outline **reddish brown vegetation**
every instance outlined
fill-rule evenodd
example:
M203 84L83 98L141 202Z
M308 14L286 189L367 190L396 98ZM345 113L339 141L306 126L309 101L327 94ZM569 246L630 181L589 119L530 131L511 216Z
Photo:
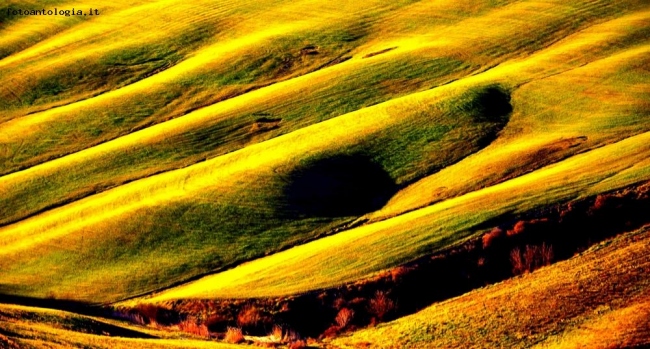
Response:
M164 306L171 309L144 306L129 310L128 315L145 317L144 323L155 319L157 323L184 318L190 313L203 320L210 332L227 333L235 323L242 333L265 335L274 324L283 324L311 337L335 336L342 331L390 320L419 310L434 302L456 296L486 284L500 281L519 273L531 271L552 261L565 259L592 244L625 231L630 231L650 221L650 199L649 195L650 183L580 201L545 208L527 215L514 216L506 215L494 220L491 226L474 228L488 230L485 234L458 247L429 256L382 273L371 279L353 283L336 288L277 299L233 300L181 300ZM296 346L302 345L299 339L295 339Z
M513 227L513 228L508 230L506 235L509 236L519 235L520 234L527 230L530 230L532 226L543 224L548 222L548 219L544 218L540 219L534 219L526 221L522 220L518 221Z
M482 240L482 245L484 249L485 249L492 245L499 239L505 236L505 234L503 230L498 227L496 227L487 233L483 235Z
M384 291L378 290L375 294L374 298L370 300L369 305L369 310L371 314L375 315L377 319L381 321L385 319L387 315L395 309L395 305L394 301L390 299Z
M301 339L297 340L296 340L289 343L288 348L291 349L302 349L307 347L307 344L305 340Z
M151 304L140 304L130 309L117 309L111 312L111 316L131 321L131 322L142 325L154 324L171 325L179 323L180 318L176 312L160 306Z
M553 257L553 250L552 246L548 246L544 243L540 246L534 246L526 245L524 252L522 253L519 248L516 248L511 251L510 257L513 269L512 271L515 276L527 272L531 272L539 267L551 264Z
M199 324L195 318L189 318L182 321L178 324L179 330L199 336L209 338L210 335L207 326L204 324Z
M347 308L342 308L338 313L335 319L336 323L340 328L344 328L349 325L354 316L354 311Z
M233 327L228 327L226 332L225 334L224 341L226 342L235 344L240 343L244 341L243 331L239 328Z
M247 332L258 332L265 331L265 329L270 327L274 323L273 318L263 311L263 309L255 305L247 305L238 313L237 318L237 325Z
M248 306L242 310L239 314L237 318L237 324L242 327L251 326L257 326L262 319L262 313L257 307L253 306Z

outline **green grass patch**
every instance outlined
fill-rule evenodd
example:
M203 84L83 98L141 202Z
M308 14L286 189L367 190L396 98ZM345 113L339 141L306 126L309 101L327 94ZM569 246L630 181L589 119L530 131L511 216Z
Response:
M289 160L279 169L248 174L227 191L219 187L209 187L191 198L173 201L129 213L129 218L119 217L99 229L110 233L80 241L81 232L64 245L85 247L73 253L69 251L54 251L44 252L11 268L9 275L32 275L34 279L27 288L16 291L36 296L57 289L61 298L72 292L85 299L114 300L149 291L230 265L267 255L316 237L334 227L380 208L396 192L395 182L417 177L470 154L485 145L485 135L495 133L489 128L504 126L476 119L481 108L441 110L442 103L436 103L422 109L403 109L404 122L395 127L372 133L352 144L337 146L294 161ZM148 170L146 161L133 157L120 156L121 166L134 172ZM161 147L153 147L144 152L131 154L167 158ZM43 270L50 262L59 265L57 272L40 280ZM89 273L72 273L73 269L83 261ZM102 286L87 279L102 276ZM464 100L469 99L463 93L453 98ZM417 143L412 147L400 148L407 143ZM40 182L47 186L47 178ZM55 189L43 193L55 193Z
M343 79L320 90L310 99L300 104L284 103L277 106L254 106L251 112L242 112L215 122L207 123L170 135L156 143L136 145L129 152L102 155L102 160L95 159L85 166L62 168L21 185L16 185L6 197L6 202L11 203L3 207L0 223L6 223L100 190L155 173L189 165L197 161L231 152L254 142L258 142L364 107L435 85L456 74L460 74L469 68L460 62L442 58L415 60L411 55L392 62L382 62L377 66L369 66L354 76ZM48 142L34 142L28 147L23 147L24 142L8 145L10 150L5 158L5 172L24 164L43 161L53 156L52 151L72 151L81 144L111 139L119 135L116 123L122 131L128 126L145 125L160 106L167 104L180 97L174 89L152 98L138 99L101 111L93 111L67 122L55 123L46 131L49 135ZM385 145L386 150L407 146L412 150L399 155L401 159L386 160L389 171L409 172L390 174L400 182L405 175L409 180L430 172L430 167L415 173L407 168L400 169L407 161L421 159L412 152L433 152L444 149L436 146L442 133L458 124L451 117L419 115L415 125L404 124L380 138L390 143ZM282 118L280 127L258 134L251 131L258 114ZM428 79L423 82L398 84L388 87L381 86L382 81L391 81L397 76L391 69L409 73L407 79L419 75ZM388 152L375 159L381 162L398 154ZM438 115L438 110L430 109L422 113ZM476 133L486 133L478 129L487 125L476 125ZM467 154L467 149L463 148L454 154ZM361 146L353 152L366 152ZM295 95L294 99L297 103L303 99ZM381 145L373 142L368 149ZM411 131L413 135L401 135ZM438 169L444 163L437 162ZM39 132L34 137L43 137ZM472 122L464 118L463 123ZM424 149L417 148L426 144Z

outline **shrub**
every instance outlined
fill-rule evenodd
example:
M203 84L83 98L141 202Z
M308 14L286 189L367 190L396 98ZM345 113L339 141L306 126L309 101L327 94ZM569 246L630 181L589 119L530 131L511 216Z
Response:
M338 297L340 298L337 298L333 301L332 306L336 309L340 309L342 308L346 305L347 301L342 297Z
M540 246L533 246L527 245L523 253L521 252L519 248L516 248L511 251L510 258L512 266L512 272L516 275L532 271L542 266L551 264L554 257L552 246L544 243Z
M339 312L336 317L335 320L337 324L340 328L344 328L345 327L350 323L354 316L354 311L350 309L346 308L342 308Z
M513 229L507 231L507 235L510 236L512 236L520 234L524 232L526 228L526 222L524 221L518 221L513 227Z
M241 329L240 328L232 327L228 327L225 335L224 340L225 341L229 343L237 344L242 342L244 341L244 337Z
M409 270L407 267L402 266L398 266L390 270L391 279L393 282L397 282L406 275L408 274Z
M303 339L301 335L297 332L292 330L287 330L289 331L286 331L284 339L286 341L292 342L296 341L301 340Z
M385 292L381 291L376 291L374 298L370 300L369 305L369 311L376 316L379 320L383 320L390 312L394 310L395 306L394 302L389 298Z
M503 230L498 227L495 227L489 232L483 235L482 240L483 245L483 249L485 249L492 245L495 240L504 236L504 234Z
M598 210L603 209L607 204L607 200L608 202L607 196L603 195L597 195L597 196L593 205L593 209Z
M219 314L211 314L204 322L210 331L216 332L220 332L225 330L231 319L225 315Z
M274 325L272 330L270 334L269 332L269 337L275 342L281 342L285 340L284 331L282 327L277 325Z
M540 263L539 262L537 246L532 246L527 245L523 253L524 265L527 271L529 272L534 270L537 269Z
M547 246L544 242L541 246L540 251L541 256L543 265L550 265L552 262L554 258L554 254L552 246L550 245Z
M321 334L321 338L333 338L337 336L339 332L340 328L338 326L334 325L333 325L328 328Z
M180 321L178 314L170 310L163 307L158 306L151 304L138 304L128 312L140 315L142 322L137 322L139 323L148 324L154 326L158 324L169 326Z
M150 304L138 304L134 309L148 322L156 322L159 314L159 310L160 310L157 306Z
M298 339L298 340L291 341L288 346L289 349L302 349L307 347L307 345L306 341L302 339Z
M237 322L238 326L243 327L256 327L262 320L262 314L260 310L254 306L248 306L244 308L240 312L237 317Z
M179 323L178 326L179 330L199 336L209 338L209 332L208 327L204 324L198 324L195 319L189 318Z
M512 266L512 272L515 276L516 275L523 273L526 269L521 253L519 248L516 248L512 250L510 254L510 258Z
M278 344L279 343L288 343L299 340L303 339L301 335L293 330L289 329L283 327L278 325L274 325L271 331L268 336L272 343Z

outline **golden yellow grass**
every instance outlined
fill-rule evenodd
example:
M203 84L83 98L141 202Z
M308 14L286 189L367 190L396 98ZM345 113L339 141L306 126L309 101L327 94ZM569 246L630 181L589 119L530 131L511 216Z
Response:
M415 314L372 328L365 329L332 341L333 348L470 348L508 347L513 348L594 348L643 347L650 344L650 329L648 325L648 293L650 282L647 278L650 262L648 255L650 231L647 227L603 243L571 259L498 284L489 286L431 306Z
M108 349L117 348L131 349L144 348L200 348L233 349L245 347L196 338L188 334L159 330L132 325L125 322L90 317L62 311L30 307L0 304L0 312L18 315L19 319L0 316L0 327L7 336L0 335L0 347L12 348L11 344L16 345L20 348L104 348ZM82 326L92 326L91 321L102 322L147 334L157 338L128 338L88 333L91 329ZM77 330L68 329L61 324L72 320L81 327ZM29 313L29 318L22 319L20 313ZM37 320L42 316L46 317L48 321L34 320L34 314Z
M482 84L499 83L512 90L515 110L509 124L496 141L483 150L406 188L381 210L368 216L376 221L396 217L315 241L163 293L149 301L189 297L248 297L292 294L352 281L460 241L475 233L472 227L509 210L520 212L580 196L587 196L650 179L648 123L641 118L648 100L647 72L637 66L648 61L649 47L647 40L640 40L650 13L638 3L519 1L495 8L478 4L459 7L452 1L407 6L370 27L368 43L355 49L349 61L245 94L90 148L82 142L67 150L54 149L54 153L79 149L84 150L0 178L0 193L50 173L61 173L99 161L111 161L130 149L152 145L212 123L252 112L257 105L272 106L284 103L300 106L305 97L338 83L362 68L404 57L449 56L480 67L472 75L435 88L366 108L179 170L132 182L0 228L0 255L18 266L29 252L46 256L84 233L106 242L118 235L116 225L134 218L138 209L162 210L179 199L234 196L253 178L272 176L276 169L290 167L311 156L327 154L366 140L374 133L398 124L408 115ZM146 91L165 91L169 82L196 76L273 38L340 24L352 18L340 15L372 13L382 2L348 2L336 5L317 0L240 3L220 2L220 11L202 14L201 9L216 5L205 1L191 6L175 0L166 0L124 9L124 2L115 2L114 17L125 21L112 23L106 19L91 20L0 61L0 68L9 68L30 61L24 68L36 71L91 55L99 56L127 45L146 44L183 30L195 20L225 19L232 30L205 44L175 66L134 83L83 101L79 96L70 97L72 104L27 115L28 107L8 116L11 120L0 125L0 142L9 143L46 134L48 125L76 120L90 108L103 109L123 99L138 99ZM146 32L160 16L149 17L130 30L137 35L118 43L108 32L151 11L164 14L171 10L188 13L172 24ZM6 283L29 284L31 275L5 275ZM421 26L410 23L434 11L437 19ZM84 46L77 41L95 35L101 37L96 45ZM544 158L548 148L557 149L556 158ZM125 279L142 271L121 269ZM17 24L19 29L31 22L36 29L40 24L29 19ZM86 281L89 285L102 278L101 272L96 274ZM362 57L393 47L397 48L368 58ZM317 13L313 18L303 18L306 11ZM44 268L43 275L56 272L55 268ZM512 33L528 33L530 37L515 37ZM1 77L11 79L22 70ZM535 15L535 22L520 19ZM173 263L168 260L144 263Z
M348 139L352 141L372 132L379 127L385 127L400 120L385 114L382 110L408 109L445 93L449 89L458 89L481 80L488 80L501 72L494 70L469 79L438 89L417 94L412 97L386 103L379 106L309 128L282 139L282 144L298 143L305 148L289 147L285 150L277 150L284 145L276 145L275 141L238 153L239 157L246 158L260 149L268 148L246 164L240 163L234 173L259 166L262 162L270 165L296 157L292 154L304 154L308 148L313 152L328 148L335 148ZM513 166L512 162L527 148L529 153L564 135L582 136L595 127L593 122L576 122L575 115L567 114L567 119L562 128L552 128L547 132L539 131L539 127L533 128L535 138L520 132L509 139L509 145L502 140L491 147L462 163L451 167L414 185L412 190L418 194L410 197L408 188L394 199L396 208L391 203L377 214L396 214L392 210L402 212L432 200L421 196L432 191L421 189L434 180L437 186L446 188L485 180L486 166L507 168ZM81 209L94 217L74 224L87 225L131 210L136 207L156 204L177 196L189 194L187 189L178 190L179 178L190 178L190 183L201 183L200 176L213 179L226 177L233 173L222 169L217 174L208 168L235 161L230 155L197 166L194 170L189 169L159 176L139 182L129 185L83 201L28 220L15 227L25 235L30 234L30 222L69 222L71 218L60 218ZM13 180L23 180L68 166L79 166L85 161L94 160L101 155L120 151L162 137L167 137L173 132L202 122L217 111L229 110L255 103L256 97L269 95L295 82L278 84L198 111L186 117L142 130L116 140L22 172L2 177L3 184L9 189ZM647 55L648 47L643 46L593 64L587 72L591 74L598 71L603 75L616 70L618 61L625 63L636 60ZM296 90L309 83L312 76L305 76L300 83L292 86ZM96 201L92 206L101 209L102 216L86 210L91 201ZM21 235L12 233L13 229L7 226L0 234L14 238ZM43 228L53 225L39 223L36 228L44 232ZM312 140L311 144L296 141L306 137ZM43 240L37 236L30 236L31 243ZM116 197L131 198L121 200L121 205L129 205L119 207ZM458 181L458 173L464 173L465 181ZM11 239L5 243L7 253L13 250L7 244ZM155 191L165 191L157 197L153 195ZM404 203L396 201L405 197L409 200ZM612 122L607 118L602 118L603 124ZM590 136L600 137L598 133L591 132ZM503 69L513 71L507 64ZM197 190L202 188L208 184L198 185ZM146 195L148 200L141 200L142 195ZM467 173L476 173L473 177ZM112 204L105 206L109 200ZM66 227L67 232L73 231Z
M640 46L558 75L534 81L518 89L514 95L515 111L508 126L498 140L478 153L470 156L461 163L445 168L438 173L423 179L399 192L384 208L369 215L373 220L392 216L485 186L522 173L516 170L517 166L529 170L536 167L535 161L543 163L544 157L556 152L566 157L580 149L584 150L602 145L632 134L647 130L647 125L642 120L644 114L628 107L646 105L648 84L643 81L624 81L617 79L622 72L632 70L641 61L647 61L650 53L650 46ZM529 68L527 64L539 64L538 59L556 60L558 52L566 52L563 45L547 53L543 53L519 64L504 64L502 70L520 72ZM569 141L564 147L556 147L560 141ZM495 69L484 74L490 75L500 73ZM637 121L636 125L624 120ZM561 95L552 93L561 90Z
M250 171L268 171L275 167L304 155L358 140L382 127L399 122L399 117L387 111L386 105L366 109L282 136L266 142L180 170L170 172L124 185L120 187L76 202L0 229L3 247L0 253L9 254L64 234L72 234L76 229L130 212L136 207L153 206L183 195L188 195L209 188L214 191L221 190L226 191L246 173ZM159 135L157 128L149 128L124 138L146 139L149 134ZM418 104L419 100L418 96L410 96L404 100L391 101L389 105L400 105L405 103ZM115 151L115 149L103 150L109 146L104 146L90 151ZM173 124L167 123L160 126L173 127ZM119 141L109 145L119 147ZM310 142L301 141L309 138Z
M282 83L230 100L182 117L176 122L172 122L107 143L3 178L0 184L7 192L40 176L66 172L69 168L82 167L84 163L115 161L113 154L126 149L153 144L173 135L181 134L203 124L231 117L228 113L246 113L254 105L271 105L309 89L316 90L364 65L364 60L353 60L334 68L308 75L287 83ZM263 32L255 29L239 30L242 36L201 49L194 56L167 70L128 86L85 101L27 116L3 124L0 130L0 138L9 143L23 139L29 133L40 132L38 125L45 121L52 122L52 115L71 117L69 113L78 113L88 107L106 108L117 99L131 98L144 91L165 87L163 82L175 79L182 75L195 74L194 70L204 70L206 63L217 64L213 56L227 53L223 59L238 53L241 47L264 43L266 38L283 33L300 31L301 26L321 27L338 12L325 12L321 21L310 19L309 23L297 21L276 26L267 26ZM476 77L474 81L503 80L507 78L507 83L515 85L561 69L570 69L609 51L596 49L588 50L589 56L584 54L586 48L606 46L636 32L648 16L647 12L640 11L590 28L584 33L579 33L576 38L567 38L568 44L555 45L523 62L508 64ZM416 28L412 36L418 38L416 42L400 37L396 51L387 53L385 59L407 51L439 50L447 54L459 51L464 47L469 47L480 52L465 31L458 31L457 26L471 26L482 32L491 20L505 23L489 35L494 40L504 38L516 13L530 11L541 5L532 2L512 5L476 19L472 18L461 20L460 24L447 28L443 34L436 37L421 35ZM507 155L517 156L527 151L512 154L511 149L528 149L528 154L555 139L546 140L536 128L535 133L540 144L531 145L519 144L503 145L504 151L493 154L490 163ZM430 203L433 199L416 197L410 199L418 203L406 202L391 206L376 215L392 215ZM362 49L361 53L385 46L394 39L389 38L384 41L378 40ZM546 7L548 18L540 23L547 24L567 14L561 11L554 12ZM297 14L306 4L280 7L279 12ZM476 172L484 173L482 166L471 166ZM544 65L545 69L531 72L531 68ZM558 130L553 128L554 136L565 136ZM449 189L449 196L459 193ZM341 10L353 12L353 8L346 8ZM396 199L409 195L407 191ZM132 11L140 14L145 9ZM455 167L463 173L465 168ZM438 179L432 176L428 182ZM455 39L450 41L441 37ZM423 185L419 183L415 190ZM462 188L465 192L471 188ZM570 130L575 133L581 130Z
M129 85L82 101L13 119L0 125L0 152L4 157L7 164L20 165L33 165L51 157L82 149L101 140L83 136L84 131L74 128L87 128L87 123L73 123L98 110L106 110L122 103L137 103L138 99L149 100L157 93L165 93L178 88L179 80L190 79L200 80L202 75L238 56L251 54L251 50L269 45L269 38L283 35L288 37L299 35L305 27L314 30L321 27L336 27L338 22L345 22L347 17L341 16L335 22L331 19L342 13L355 13L349 4L342 8L318 12L320 17L307 20L297 20L300 8L279 8L275 10L293 13L295 19L289 23L265 24L264 31L254 26L234 32L234 36L195 51L191 57L168 69ZM351 75L362 68L368 68L368 62L354 59L340 65L302 76L285 83L278 83L230 100L190 113L160 127L122 137L110 142L6 176L1 179L0 188L9 192L24 190L26 186L40 191L33 178L73 176L84 164L117 163L125 157L123 149L134 149L140 151L149 146L158 146L170 137L190 135L204 127L249 115L265 106L300 105L305 95L320 93L328 88L344 85ZM128 168L121 168L121 173L107 175L103 178L93 178L94 182L76 185L72 179L64 183L69 187L59 188L64 192L89 192L98 187L97 182L107 181L112 183L113 176L119 184L137 178L143 174L131 174ZM152 164L149 173L158 172L180 167L204 158L198 155L190 159L180 159L175 163L159 165ZM38 149L33 158L22 159L13 164L11 154L32 147ZM402 54L426 55L417 48L402 50ZM52 126L74 125L58 134L52 132ZM38 211L43 207L27 207L20 218ZM205 96L214 93L211 88L204 88L195 95ZM370 62L376 64L390 62L392 56ZM45 199L42 206L50 206L58 201ZM314 117L305 121L303 126L318 120ZM193 144L178 144L185 149ZM192 104L194 96L184 104ZM68 198L59 196L58 202ZM318 98L328 98L332 96L326 95Z
M592 348L596 349L633 347L635 345L648 344L650 340L650 301L647 297L634 304L616 310L604 309L610 310L596 319L568 332L552 336L543 342L532 348L562 348L566 349L579 348Z
M271 104L312 86L316 86L323 81L327 83L338 76L344 75L360 66L363 61L350 61L339 67L311 74L291 82L276 84L267 88L201 110L169 123L127 136L120 139L49 163L12 176L3 177L3 186L10 188L18 182L28 181L34 176L39 176L72 166L81 166L82 162L95 161L109 161L105 154L111 154L123 149L152 143L156 140L179 133L206 122L226 117L232 112L244 112L252 105ZM574 38L566 39L567 43L555 46L521 62L510 63L479 76L477 80L503 79L515 74L520 77L508 82L511 84L539 77L539 68L532 76L528 71L534 67L545 66L544 74L561 69L569 69L579 63L588 61L585 52L593 56L595 50L586 50L586 48L607 46L628 35L628 31L648 19L648 12L639 12L593 27ZM250 40L256 42L283 30L289 30L289 26L275 28L271 27L262 32L206 48L193 57L172 68L136 83L89 100L25 117L3 124L2 133L7 141L25 136L25 132L35 132L39 123L50 118L49 114L61 114L96 104L105 108L116 98L126 98L131 95L154 88L156 81L162 82L171 79L180 74L185 74L194 67L199 67L206 63L206 59L221 51L237 50L231 45L246 46ZM491 164L499 158L515 157L521 154L543 147L549 137L575 134L589 124L570 123L565 130L552 129L552 135L546 135L538 129L529 130L536 133L535 146L523 144L501 144L491 148L499 153L481 155L492 157ZM554 85L559 82L568 85L576 83L564 74L562 79L554 79L548 83ZM624 53L633 56L628 60L635 60L646 55L646 49ZM485 170L479 166L470 166L476 173L481 173ZM436 176L427 181L440 181ZM513 149L520 149L519 153L512 154ZM600 65L607 67L611 60ZM400 204L400 206L413 206L413 204ZM619 89L631 86L614 86ZM450 188L446 183L439 187ZM466 171L456 166L457 171ZM408 49L408 45L397 50ZM421 204L420 198L413 198ZM422 185L418 184L416 191Z
M163 292L143 301L154 302L186 298L237 298L279 296L334 286L359 279L427 253L431 253L452 243L457 243L478 231L472 230L473 226L506 212L525 212L549 203L560 202L577 197L588 197L602 191L612 190L636 183L639 178L650 178L650 133L645 133L576 156L514 179L390 219L342 232L334 236L326 237L243 265ZM594 191L593 186L599 184L598 191Z
M345 14L359 12L359 5L347 5L340 8L332 8L309 0L298 4L277 6L271 24L259 17L264 15L250 9L244 24L239 25L230 38L226 38L196 52L189 58L176 66L136 83L106 94L70 105L25 116L0 126L0 140L7 142L16 142L28 135L46 131L44 123L62 122L76 118L90 109L99 109L123 99L134 98L144 91L174 89L168 84L182 76L200 77L207 67L225 62L234 56L247 52L244 48L253 45L263 45L268 38L284 33L298 33L305 28L317 28L347 20ZM482 6L476 5L477 10L468 12L465 16L477 11L482 15L475 18L458 18L458 23L439 22L446 25L433 36L422 34L416 25L405 38L406 32L394 38L379 25L373 26L377 39L359 50L359 56L393 45L398 48L388 56L410 50L426 50L459 57L464 60L476 61L485 66L495 65L511 55L504 49L504 53L486 60L482 56L482 50L495 48L481 46L495 43L509 37L512 31L534 30L530 24L523 24L514 19L523 13L539 11L545 15L537 19L535 27L544 32L550 24L563 20L570 20L572 7L555 9L536 2L521 2L487 12ZM1 61L7 64L18 59L28 59L48 50L50 46L55 47L63 46L70 50L77 46L68 47L68 42L76 42L76 35L92 35L83 27L52 39L52 43L41 43ZM183 23L197 15L199 5L187 9L182 6L176 8L176 2L157 2L126 10L125 22L150 11L164 13L164 9L173 8L183 15L179 21ZM182 30L180 24L171 29L166 26L143 38L137 35L129 39L134 42L151 41L168 34L165 30ZM312 6L326 7L325 11L317 11L319 15L301 19L297 14ZM468 30L458 30L462 28L473 28L484 35L484 43L477 45L476 38L470 35ZM403 10L405 18L397 17L404 21L410 20L409 13L425 10L417 6ZM45 61L43 65L50 67L56 63L49 60L65 60L68 55L60 55ZM429 11L439 11L444 6L456 12L460 10L450 4L439 4ZM111 47L101 41L96 47L79 51L107 50ZM209 11L202 20L213 20L213 16L222 17ZM82 25L103 29L93 21ZM364 11L372 12L372 6L366 3ZM399 19L389 17L388 26ZM319 80L316 75L309 78L312 83ZM113 39L111 45L128 45L121 41L116 44ZM103 40L110 40L111 36L102 35ZM353 70L359 66L351 66L347 68ZM616 34L621 36L620 26ZM113 15L121 19L119 13ZM155 16L147 20L157 20ZM346 71L338 71L339 76ZM263 22L264 30L259 29ZM515 52L523 49L518 47ZM629 25L623 33L629 30Z

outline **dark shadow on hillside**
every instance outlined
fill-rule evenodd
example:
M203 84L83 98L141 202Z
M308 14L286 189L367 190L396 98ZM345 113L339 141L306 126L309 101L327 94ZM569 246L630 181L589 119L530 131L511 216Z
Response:
M473 115L476 121L482 121L501 122L506 121L513 109L510 103L510 96L508 92L499 86L488 86L475 92L474 98L466 105L474 111Z
M452 127L451 138L431 138L427 142L437 142L443 147L432 150L437 152L434 157L428 163L417 168L411 173L406 174L396 179L400 190L426 177L430 176L461 161L467 157L478 152L487 147L498 138L501 132L508 125L513 109L511 102L510 90L496 84L489 85L477 86L468 89L458 96L442 103L439 109L446 114L446 118L453 120L458 120L458 124ZM409 163L402 166L408 167ZM429 127L428 124L421 127ZM423 156L429 156L423 153Z
M396 186L393 180L383 168L365 156L359 155L338 155L309 162L292 171L288 176L287 183L283 191L285 207L290 213L302 216L321 217L336 217L361 215L381 208L396 191Z
M475 121L493 125L486 128L490 131L478 140L478 144L481 149L486 147L490 144L497 138L499 133L506 126L509 121L513 108L510 102L511 98L509 92L497 85L493 85L469 92L475 94L466 107L470 108L469 112Z

